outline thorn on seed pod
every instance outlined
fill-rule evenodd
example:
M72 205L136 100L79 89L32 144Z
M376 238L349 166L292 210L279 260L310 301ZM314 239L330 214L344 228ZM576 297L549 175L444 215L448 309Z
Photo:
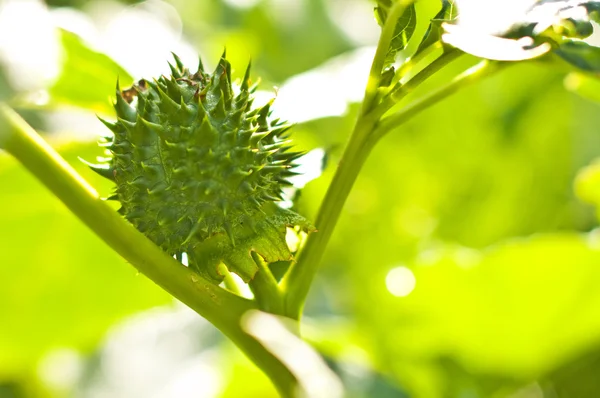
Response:
M275 204L280 200L299 152L292 152L290 144L279 139L287 134L288 125L276 119L271 121L271 101L260 109L252 109L251 62L247 67L241 83L232 83L231 66L224 51L213 73L207 73L201 60L195 73L189 71L178 56L173 53L174 63L169 64L171 75L148 80L141 79L132 87L121 90L117 81L115 108L117 119L115 123L100 119L112 133L109 149L113 156L105 164L89 166L101 175L117 183L115 194L110 197L121 202L120 213L151 240L169 253L188 253L191 268L218 284L218 274L214 268L221 261L245 280L251 279L256 271L249 253L254 251L264 258L287 260L291 256L285 242L285 226L300 226L309 232L313 228L300 216Z

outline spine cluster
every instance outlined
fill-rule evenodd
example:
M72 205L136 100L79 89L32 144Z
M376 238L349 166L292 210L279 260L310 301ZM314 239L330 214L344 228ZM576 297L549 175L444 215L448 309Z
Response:
M287 179L294 174L294 160L303 154L290 151L288 136L289 124L276 120L270 120L270 103L252 110L252 94L255 88L250 85L250 66L239 86L231 82L231 67L224 53L215 71L206 73L201 61L196 72L192 74L177 56L169 77L162 76L154 81L142 80L123 92L118 86L114 107L118 119L114 122L102 120L112 133L102 145L107 148L112 157L105 163L91 167L116 183L115 193L109 198L121 202L121 214L142 232L171 255L189 254L190 264L218 281L221 277L216 270L221 260L246 279L252 278L254 271L245 257L251 260L250 252L255 251L266 259L289 259L291 255L284 240L286 226L307 225L302 218L272 204L281 199L283 186L290 185ZM241 254L244 271L233 263L240 263ZM274 242L265 245L264 237Z

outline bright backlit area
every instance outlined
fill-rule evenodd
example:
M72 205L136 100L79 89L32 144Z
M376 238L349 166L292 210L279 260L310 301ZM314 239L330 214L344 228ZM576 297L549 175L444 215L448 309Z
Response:
M0 398L600 398L600 0L299 0L0 0Z

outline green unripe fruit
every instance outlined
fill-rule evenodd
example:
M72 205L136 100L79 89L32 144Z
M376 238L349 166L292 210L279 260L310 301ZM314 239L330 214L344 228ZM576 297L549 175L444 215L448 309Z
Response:
M293 175L294 161L301 153L289 152L288 123L269 119L271 102L260 108L252 109L252 89L249 79L250 66L241 84L234 89L231 80L231 67L224 54L213 74L206 73L201 62L197 72L192 74L175 55L176 66L171 65L172 75L152 81L142 80L129 89L121 91L118 86L115 107L117 118L115 123L101 120L113 133L104 144L113 155L105 165L92 165L93 169L116 183L115 194L109 198L121 202L120 213L140 231L171 255L187 254L190 267L218 282L222 279L217 270L221 261L247 281L253 277L257 267L250 255L253 250L267 261L289 260L291 255L285 241L286 226L298 226L307 230L311 228L303 218L272 203L280 200L282 187L291 185L286 179Z

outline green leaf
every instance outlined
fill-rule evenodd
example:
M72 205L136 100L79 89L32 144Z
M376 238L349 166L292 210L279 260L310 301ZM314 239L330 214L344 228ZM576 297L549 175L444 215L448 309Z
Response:
M528 37L534 38L536 43L545 42L555 42L559 43L566 39L573 38L585 38L593 34L593 27L590 21L598 19L599 1L566 0L537 0L532 6L527 2L514 2L504 5L491 5L492 9L484 15L480 1L459 2L459 7L463 15L469 14L472 18L468 21L460 21L461 25L470 30L476 36L482 33L506 38L517 39ZM502 18L497 20L496 12L501 12ZM490 29L486 30L486 17L489 21ZM481 14L481 18L476 17Z
M589 18L593 21L600 23L600 2L596 1L597 2L590 2L584 5L588 12Z
M537 37L545 37L556 41L560 41L565 38L584 38L590 36L593 32L593 27L590 21L597 17L597 12L600 7L600 2L596 1L566 0L540 0L526 13L520 21L516 21L507 33L507 36L514 38L528 36Z
M517 40L499 37L493 35L479 34L475 34L470 30L460 25L445 25L446 32L443 36L444 42L459 49L464 52L481 58L500 61L521 61L539 57L550 51L551 47L548 43L542 43L536 46L533 40L529 37L524 37Z
M456 20L458 16L458 9L456 5L456 0L442 0L442 8L434 17L431 21L429 26L413 57L420 53L440 40L443 33L442 23L446 22L450 23Z
M191 267L204 276L219 282L223 276L218 274L218 266L222 261L230 271L236 273L246 282L252 279L258 270L258 266L251 257L251 252L256 252L268 263L292 260L292 255L285 239L287 227L299 227L306 232L312 232L316 229L303 217L291 211L279 207L273 203L265 203L262 208L262 213L254 217L255 226L248 225L240 226L234 245L225 233L216 234L195 246L193 252L188 254Z
M593 46L581 41L566 41L568 42L561 43L558 49L553 52L575 67L587 72L600 73L600 48Z
M583 39L589 37L593 32L593 27L592 23L588 20L579 20L571 18L567 18L562 20L561 20L554 25L554 29L557 33L569 38L576 38Z
M395 73L396 72L394 67L392 66L387 69L383 71L379 85L381 87L388 87L391 83L394 77Z
M384 69L393 64L397 53L405 49L416 28L417 17L414 4L411 4L397 21L393 37L385 59ZM380 0L378 5L375 9L375 15L380 27L384 24L387 19L391 4L391 0Z
M516 21L513 28L514 34L521 31L521 36L527 35L530 36L547 36L554 39L561 36L568 38L584 38L589 36L593 31L589 14L598 6L599 2L595 1L565 0L559 1L543 0L537 2L525 16L522 21Z
M128 86L133 82L133 78L119 65L108 56L94 50L87 46L81 38L72 32L61 30L60 34L64 53L64 62L60 76L53 86L49 89L50 99L50 104L75 106L104 114L112 114L113 110L110 99L114 94L115 84L118 78L122 86Z
M367 163L348 200L346 209L324 258L320 283L315 283L307 307L307 313L317 316L328 310L338 314L341 308L346 309L366 340L361 349L377 357L372 361L398 384L410 388L411 397L506 397L510 394L473 394L472 390L450 393L447 389L461 381L480 382L480 375L494 376L505 382L500 371L473 365L460 381L438 364L435 357L452 356L469 348L468 335L516 329L516 333L532 327L540 331L539 344L545 344L543 320L557 315L556 301L529 303L539 292L521 285L535 280L537 271L559 273L547 290L562 292L562 279L573 285L570 267L554 268L555 263L540 259L534 270L525 259L507 270L504 278L482 277L468 287L472 303L468 300L445 304L461 293L464 286L441 274L437 286L432 286L419 275L441 254L423 245L428 241L452 241L471 247L488 246L512 235L524 235L557 230L592 229L597 221L590 207L572 198L572 177L581 164L600 153L600 142L597 138L600 119L597 104L589 103L574 95L566 95L562 85L564 71L536 62L526 62L509 68L476 86L467 88L431 110L435 115L424 113L406 125L406 134L391 135L385 145L379 146ZM415 253L423 253L413 293L406 297L391 297L385 286L386 275L391 268L408 263ZM583 312L581 320L593 320L597 313L590 311L586 297L597 295L597 279L590 273L590 283L569 288L581 296L572 301L556 298L568 307L567 312ZM300 203L304 214L312 219L332 174L331 170L307 186ZM519 309L521 303L527 305L522 326L516 316L501 329L495 328L501 320L486 326L485 320L511 312L500 312L504 305ZM320 121L311 125L315 142L333 139L322 132L339 131ZM472 340L473 352L481 345L487 354L496 342L488 336ZM460 348L447 340L448 334L462 335ZM564 327L553 325L551 335L567 333L568 319ZM462 317L465 301L470 306L485 300L480 309L472 308ZM426 285L430 285L417 302L408 301ZM474 251L457 250L459 263ZM518 350L503 342L502 349L512 356ZM443 304L439 312L419 311L422 305L433 308ZM453 71L445 70L440 78L451 79ZM518 268L529 275L520 282ZM541 349L535 340L527 350ZM332 163L339 161L339 152L333 152ZM551 349L562 355L562 347L557 345ZM512 290L518 290L518 299L513 301ZM484 289L472 291L483 280ZM451 331L445 327L455 319ZM512 358L511 367L519 360ZM538 360L546 364L548 357ZM498 356L494 362L503 364ZM591 273L594 267L585 266Z

